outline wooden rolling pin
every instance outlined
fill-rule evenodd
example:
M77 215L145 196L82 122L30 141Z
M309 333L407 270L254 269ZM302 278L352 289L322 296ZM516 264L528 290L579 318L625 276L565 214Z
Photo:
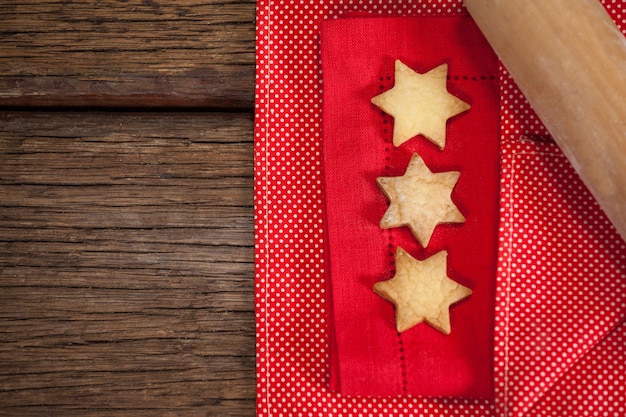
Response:
M626 40L606 11L598 0L465 0L466 7L499 57L545 125L620 234L626 241Z

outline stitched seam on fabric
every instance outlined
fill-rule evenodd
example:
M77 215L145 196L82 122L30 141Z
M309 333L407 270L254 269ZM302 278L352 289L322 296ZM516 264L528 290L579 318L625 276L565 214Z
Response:
M508 237L508 250L505 284L505 298L504 321L504 386L503 413L504 417L508 416L509 365L509 359L508 355L509 349L509 332L510 310L510 288L511 282L512 240L512 224L513 212L512 197L514 184L516 152L513 152L511 156L511 186L508 192L509 211L507 215L509 224Z
M504 387L503 404L503 417L509 417L509 370L510 318L511 286L513 247L513 231L514 227L513 222L513 211L514 209L513 204L516 187L516 161L518 156L529 154L534 154L534 152L517 152L513 151L511 154L511 169L510 173L511 183L508 193L508 197L509 209L507 214L508 226L508 248L505 284L505 300L504 323Z
M393 123L392 118L383 112L381 112L383 120L383 139L385 144L384 153L384 166L385 176L389 175L391 168L391 154L393 147ZM401 377L401 395L408 395L407 367L406 362L405 349L401 333L397 331L398 357L400 363ZM395 273L395 257L393 241L393 235L391 230L384 230L388 241L387 248L389 260L389 265L394 275ZM380 91L386 91L390 86L385 83L391 83L393 77L389 75L379 77L380 85ZM394 315L397 313L394 308Z
M511 263L513 252L513 233L514 227L513 220L513 205L516 180L515 176L516 172L516 157L538 155L559 156L551 152L529 151L521 151L517 152L513 151L511 154L511 185L508 198L509 206L508 220L509 224L508 232L509 238L508 240L509 246L508 250L505 297L505 350L504 354L505 358L504 363L504 398L503 417L509 417L509 354L510 311L511 287L511 272L512 270ZM531 406L524 410L524 414L535 406L539 400L548 390L547 390L535 400ZM527 143L532 140L526 139Z
M401 391L402 395L407 395L408 393L407 367L406 362L404 342L403 342L401 333L397 332L398 351L400 364L401 376ZM393 241L393 237L391 231L387 231L388 242L389 242L387 246L388 250L389 261L389 265L391 269L392 275L395 275L395 255L393 249L394 248ZM394 313L395 315L395 308Z
M510 317L510 313L512 270L513 248L513 231L514 227L513 222L513 205L514 195L516 191L516 162L518 157L524 155L541 154L538 152L517 152L513 151L511 154L510 171L511 184L508 193L508 197L509 209L507 214L508 226L508 249L506 265L505 282L505 300L504 323L504 379L503 410L503 417L509 416L509 371Z
M402 334L399 332L397 332L397 335L399 347L399 355L401 371L402 395L408 395L408 388L407 373L406 366L405 353L404 344L402 338Z
M454 81L476 81L474 82L483 81L493 81L497 80L495 75L483 76L478 76L458 75L454 75L448 74L447 76L447 80L449 81L453 80Z
M408 395L408 389L407 370L404 344L401 332L396 332L397 336L398 350L401 374L401 391L402 395ZM391 275L395 275L396 270L395 267L395 258L393 240L393 236L391 231L387 230L386 232L389 244L387 245L389 261L389 265L391 269ZM394 307L394 316L396 312Z

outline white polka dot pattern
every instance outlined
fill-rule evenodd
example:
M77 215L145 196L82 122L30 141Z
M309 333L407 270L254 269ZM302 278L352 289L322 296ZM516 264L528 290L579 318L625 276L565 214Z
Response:
M626 349L626 326L623 324L605 338L564 376L560 378L559 382L546 394L545 398L527 413L527 417L557 416L561 415L572 416L582 415L599 416L626 416Z
M496 354L499 409L504 416L522 416L578 360L626 316L626 248L564 157L553 144L521 140L511 145L511 150L505 151L500 240L500 268L498 272L498 307L496 322Z
M344 397L328 391L328 344L327 335L320 163L321 109L321 79L318 51L319 23L324 18L352 12L392 15L424 15L465 13L461 0L329 0L293 1L258 0L257 8L257 74L255 139L255 297L257 329L257 416L313 415L318 416L494 416L496 409L490 402L459 399L428 399L409 397L371 398ZM598 381L597 374L572 375L579 365L589 369L612 369L613 386L623 385L623 365L606 365L616 357L611 350L624 345L624 331L612 333L602 350L577 362L624 314L624 292L625 270L624 247L617 243L606 220L598 217L598 208L577 181L566 161L551 144L519 140L520 135L547 135L543 127L503 69L501 78L502 86L503 199L497 303L496 354L497 412L502 415L521 415L528 410L545 415L563 415L557 404L567 395L589 388L588 381ZM606 7L618 24L626 24L623 1L605 0ZM585 409L590 392L569 400L577 410ZM618 409L609 392L605 394L606 410ZM624 391L616 391L623 405ZM553 320L536 320L545 314Z

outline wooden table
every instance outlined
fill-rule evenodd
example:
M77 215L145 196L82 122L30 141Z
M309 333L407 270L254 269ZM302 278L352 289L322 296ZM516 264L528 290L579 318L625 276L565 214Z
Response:
M120 416L253 415L255 398L254 345L253 166L254 40L255 1L251 0L2 0L0 10L0 415Z

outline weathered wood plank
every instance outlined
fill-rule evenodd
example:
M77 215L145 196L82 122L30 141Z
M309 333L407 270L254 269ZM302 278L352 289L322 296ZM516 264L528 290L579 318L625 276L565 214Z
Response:
M65 415L98 416L109 415L254 415L254 337L252 171L252 116L247 114L75 113L16 112L0 114L0 415Z
M155 107L252 108L254 96L254 38L255 0L136 0L114 1L30 0L4 0L0 4L0 107L16 106L117 107Z

